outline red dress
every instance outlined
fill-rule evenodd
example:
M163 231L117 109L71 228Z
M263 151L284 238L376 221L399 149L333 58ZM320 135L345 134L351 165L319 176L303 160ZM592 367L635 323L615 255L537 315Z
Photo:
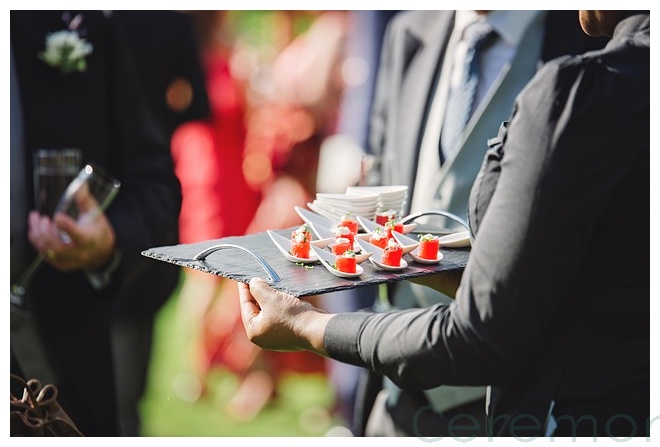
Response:
M194 122L180 127L173 136L171 146L177 174L181 182L183 199L179 223L181 243L190 243L230 236L244 234L258 207L261 193L248 185L242 170L245 135L244 114L240 91L231 76L226 58L218 53L204 58L207 80L207 87L211 112L211 120Z
M299 219L292 205L304 205L310 198L305 194L291 194L270 186L275 183L275 173L258 183L251 178L246 157L247 132L241 90L232 77L226 56L216 51L203 59L207 76L207 87L212 116L208 122L195 122L180 127L172 138L172 152L176 167L176 172L181 182L183 199L179 223L181 243L191 243L266 230L265 225L273 224L272 213L268 211L273 198L285 196L297 202L286 204L291 214L282 216L281 227L298 225ZM199 349L202 378L216 365L240 374L247 372L258 357L272 375L277 376L287 371L308 372L324 372L324 359L309 353L275 353L261 350L247 339L240 315L238 290L234 281L219 281L219 287L213 303L204 316ZM280 167L282 154L269 145L258 145L267 159L266 164L276 169Z

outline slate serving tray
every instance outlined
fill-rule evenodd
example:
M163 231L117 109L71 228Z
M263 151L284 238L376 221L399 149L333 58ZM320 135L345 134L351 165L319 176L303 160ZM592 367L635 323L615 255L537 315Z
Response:
M357 279L343 279L335 276L319 263L311 264L311 268L296 264L286 259L274 244L266 232L243 236L229 237L192 244L183 244L150 248L141 253L146 257L246 283L254 276L268 279L269 275L251 255L242 249L224 248L208 254L204 260L195 260L196 255L218 244L239 246L265 261L276 273L281 281L271 283L272 287L298 297L302 297L377 284L394 282L444 271L464 270L471 250L467 248L441 248L444 257L439 264L427 265L415 263L410 256L406 256L409 266L402 271L394 272L377 271L368 261L361 264L366 271ZM286 237L290 237L292 229L275 231Z

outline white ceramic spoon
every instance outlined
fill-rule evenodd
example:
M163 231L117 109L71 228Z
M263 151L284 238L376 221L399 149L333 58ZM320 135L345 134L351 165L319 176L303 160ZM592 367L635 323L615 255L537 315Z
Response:
M470 236L468 231L464 231L462 232L452 233L447 235L441 236L439 239L441 247L456 248L468 247L471 246Z

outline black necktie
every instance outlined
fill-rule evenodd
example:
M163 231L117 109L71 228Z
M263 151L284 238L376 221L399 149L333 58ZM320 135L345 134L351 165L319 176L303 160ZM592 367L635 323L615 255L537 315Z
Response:
M441 161L446 160L457 150L462 140L464 130L475 108L475 98L479 77L480 52L491 44L496 36L496 33L487 22L479 20L471 24L465 29L463 38L468 44L464 67L460 84L454 88L450 88L441 136Z

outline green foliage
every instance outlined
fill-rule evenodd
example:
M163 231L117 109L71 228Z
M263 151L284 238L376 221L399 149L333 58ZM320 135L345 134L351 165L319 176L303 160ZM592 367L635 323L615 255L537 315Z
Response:
M250 422L236 422L223 409L239 385L239 378L222 368L214 370L201 397L195 400L185 400L185 394L180 391L182 382L197 384L191 366L190 341L194 328L181 318L177 290L156 318L153 351L147 390L141 404L143 428L142 435L157 437L276 437L323 436L328 429L340 422L331 420L330 411L334 402L334 394L326 378L318 374L291 374L284 379L278 389L278 396Z

